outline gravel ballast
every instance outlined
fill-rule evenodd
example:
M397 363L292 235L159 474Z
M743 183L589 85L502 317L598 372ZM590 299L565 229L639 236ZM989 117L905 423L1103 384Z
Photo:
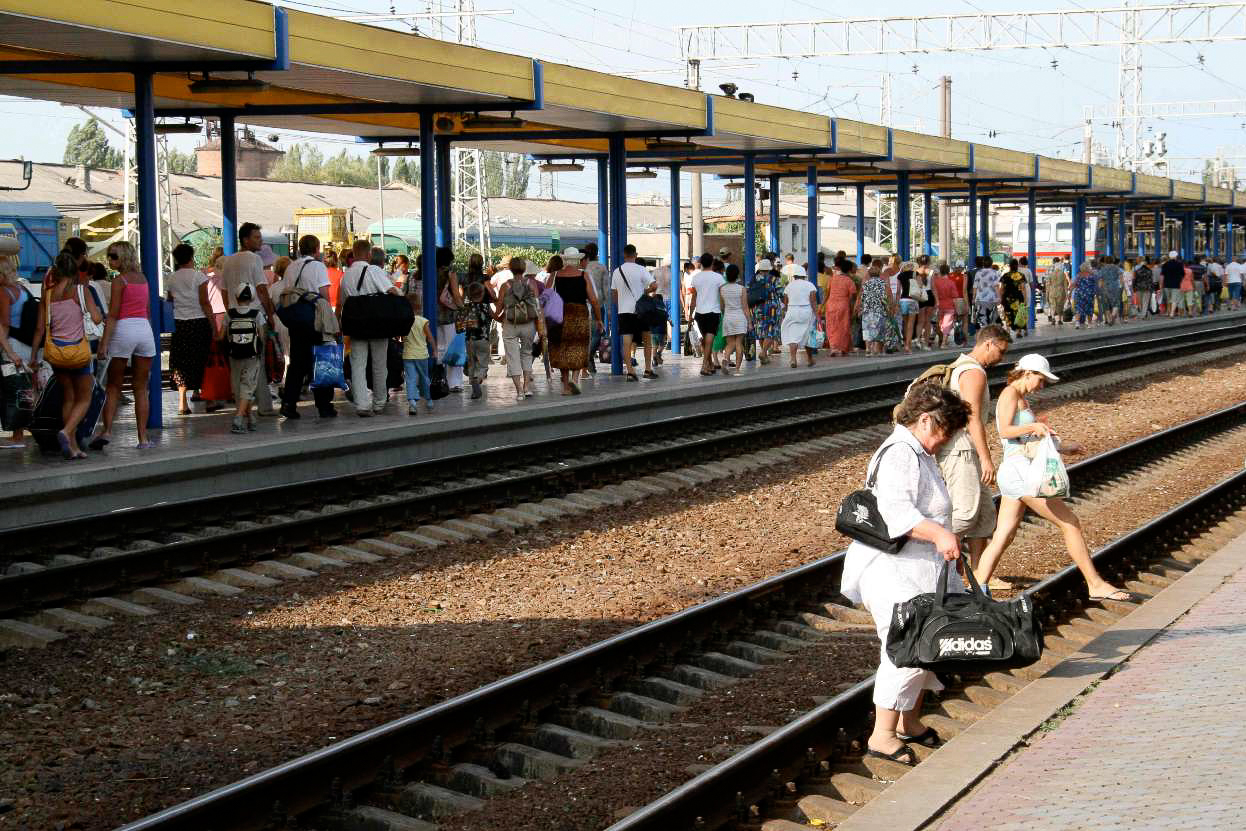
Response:
M837 550L844 542L832 531L834 506L859 483L870 448L832 453L734 478L709 490L660 496L521 533L447 547L371 566L355 566L186 608L164 608L157 619L125 620L92 637L73 636L42 650L4 652L4 679L0 683L0 801L0 828L109 828L580 646ZM1094 453L1246 398L1246 363L1239 359L1119 386L1044 410L1057 430ZM1206 486L1199 482L1241 466L1241 452L1209 460L1085 519L1092 547L1164 509ZM759 694L754 724L772 724L811 695L823 695L873 664L830 669L813 682L800 657L791 672L806 679L798 692ZM1036 578L1066 564L1062 549L1042 539L1032 553L1007 555L1000 574ZM647 797L619 782L617 799L594 809L594 821ZM705 748L690 759L671 751L673 774L648 773L653 787L665 789ZM775 668L732 689L733 700L749 695L748 685L780 677L784 668Z

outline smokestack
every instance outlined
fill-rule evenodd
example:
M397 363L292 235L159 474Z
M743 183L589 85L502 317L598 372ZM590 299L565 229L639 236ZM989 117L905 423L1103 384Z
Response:
M93 192L90 175L91 171L90 167L84 164L78 164L76 170L76 178L80 188L87 192Z

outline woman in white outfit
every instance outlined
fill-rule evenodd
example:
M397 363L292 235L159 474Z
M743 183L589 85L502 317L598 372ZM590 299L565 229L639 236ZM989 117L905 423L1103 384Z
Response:
M726 282L718 288L723 310L722 330L726 343L723 355L731 362L724 366L724 374L732 364L736 367L734 375L740 375L744 360L744 336L751 326L750 312L745 301L745 290L739 281L739 271L734 269L728 271L725 276Z
M1055 434L1045 422L1038 420L1026 399L1028 395L1044 387L1046 383L1058 381L1045 357L1032 352L1022 357L1007 377L1007 385L1000 395L996 412L997 428L1005 454L997 472L997 482L1001 494L996 529L975 570L975 576L989 580L1000 558L1013 539L1027 508L1055 525L1062 533L1068 553L1086 581L1091 601L1131 600L1131 594L1110 584L1097 572L1077 517L1061 497L1039 497L1027 495L1026 475L1031 461L1025 453L1025 444ZM1071 451L1076 449L1072 443L1064 442L1064 450Z
M862 603L874 619L882 647L873 696L877 717L867 748L868 755L912 765L918 760L906 741L934 747L940 740L936 731L921 724L921 705L924 691L943 689L933 672L920 669L895 667L885 649L894 606L920 594L935 592L944 563L960 557L960 542L951 530L951 501L934 454L952 435L966 426L971 410L958 395L933 380L914 385L894 411L895 429L870 460L869 473L877 472L873 490L888 534L894 538L907 534L909 539L894 556L856 541L849 546L844 563L841 591L850 601ZM947 591L963 592L960 576L949 568Z
M807 366L814 366L813 350L807 347L807 339L811 329L815 324L814 310L817 305L817 289L805 276L795 276L783 290L784 315L781 326L782 343L790 349L790 368L796 368L797 364L796 358L798 347L805 347Z

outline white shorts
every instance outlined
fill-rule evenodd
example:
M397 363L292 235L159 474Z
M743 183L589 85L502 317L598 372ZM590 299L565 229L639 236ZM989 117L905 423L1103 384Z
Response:
M109 342L108 355L109 359L123 359L129 362L132 357L151 358L156 355L155 340L150 321L144 318L123 318L117 322Z

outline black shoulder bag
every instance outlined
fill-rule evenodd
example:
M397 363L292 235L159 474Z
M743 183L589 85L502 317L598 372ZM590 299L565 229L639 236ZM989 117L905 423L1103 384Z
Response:
M971 592L948 595L945 589L951 561L945 561L941 570L937 592L918 595L894 606L886 647L888 657L899 667L912 667L941 672L984 672L1028 666L1040 658L1043 650L1043 632L1031 598L1027 594L1008 601L995 601L983 594L971 569L965 569Z
M835 526L836 530L853 540L890 554L897 554L909 540L908 534L893 538L888 536L886 524L879 511L876 496L873 491L879 466L885 453L896 444L886 446L879 455L864 488L851 493L842 501L837 513Z
M363 340L375 340L406 336L414 322L414 312L405 296L383 292L361 293L371 265L365 264L358 281L355 294L346 299L343 305L341 324L343 335Z

